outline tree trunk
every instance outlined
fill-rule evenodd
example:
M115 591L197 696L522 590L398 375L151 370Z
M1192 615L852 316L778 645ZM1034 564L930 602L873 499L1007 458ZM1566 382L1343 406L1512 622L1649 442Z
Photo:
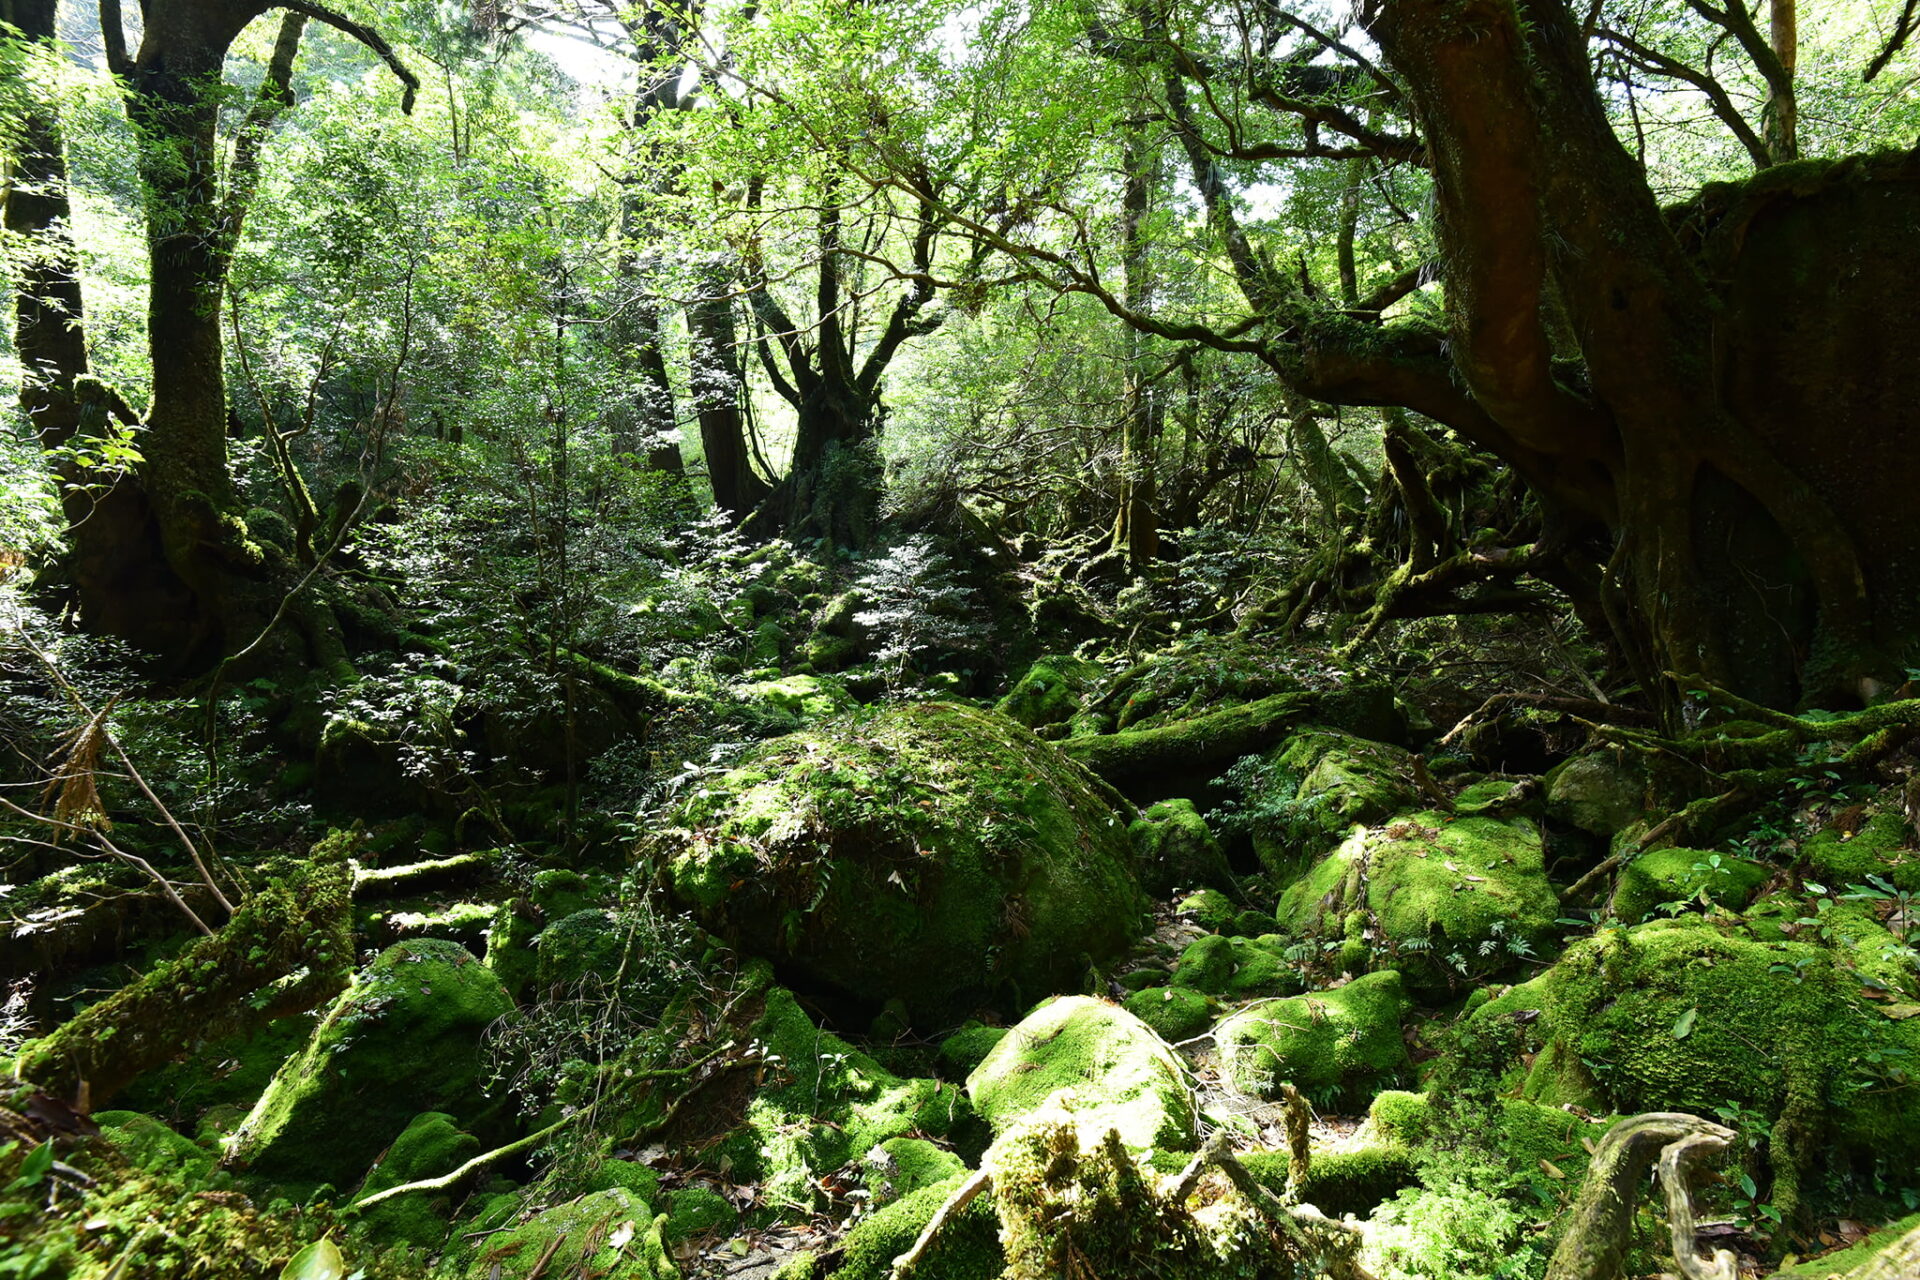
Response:
M1130 573L1140 573L1158 555L1159 535L1155 505L1157 483L1155 449L1163 412L1145 369L1147 358L1145 335L1130 326L1124 332L1126 369L1121 431L1120 490L1111 546L1125 555ZM1130 131L1126 142L1122 229L1126 306L1145 315L1152 307L1153 284L1144 224L1148 214L1155 163L1137 128Z
M701 294L686 308L690 345L690 382L714 503L735 525L744 520L770 493L770 485L754 470L746 436L743 403L745 389L738 351L738 334L732 298L732 275L725 267L715 265L701 272Z

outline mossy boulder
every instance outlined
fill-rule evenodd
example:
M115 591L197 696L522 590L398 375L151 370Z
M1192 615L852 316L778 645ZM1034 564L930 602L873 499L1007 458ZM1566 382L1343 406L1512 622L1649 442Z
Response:
M1842 827L1830 827L1814 834L1802 846L1802 854L1812 874L1837 888L1870 883L1869 877L1879 876L1898 889L1911 893L1920 891L1920 852L1910 847L1911 829L1903 813L1885 810L1872 815L1852 834Z
M1606 1125L1580 1113L1519 1098L1501 1098L1493 1142L1515 1172L1531 1174L1545 1161L1564 1174L1577 1177L1588 1161L1583 1138L1597 1142ZM1390 1089L1376 1096L1369 1108L1369 1123L1375 1136L1393 1149L1417 1150L1441 1140L1441 1121L1431 1095ZM1477 1113L1470 1118L1477 1123L1485 1119Z
M666 1198L666 1220L661 1229L662 1239L670 1246L711 1236L722 1231L730 1231L738 1221L738 1212L728 1199L709 1187L695 1186L669 1192Z
M732 695L736 700L782 713L802 723L826 718L851 706L853 700L839 681L818 676L801 674L745 684L732 689Z
M1726 854L1681 848L1665 848L1643 854L1623 867L1610 907L1615 918L1626 924L1638 923L1655 914L1664 903L1697 904L1704 902L1738 911L1770 877L1770 868Z
M1632 753L1603 748L1574 756L1549 772L1544 782L1548 816L1604 840L1646 815L1649 778L1644 764Z
M713 931L742 942L818 985L871 1005L900 998L918 1025L940 1025L995 999L1021 1000L1074 983L1090 964L1121 952L1143 925L1146 901L1130 870L1125 823L1103 791L1024 727L992 711L930 702L862 713L764 744L682 807L664 840L670 887Z
M1174 970L1171 984L1217 996L1237 998L1294 994L1304 989L1304 980L1298 968L1286 958L1287 941L1278 935L1271 934L1253 938L1212 935L1197 939L1184 950Z
M355 1200L393 1187L446 1174L481 1152L479 1140L460 1129L453 1116L440 1112L426 1112L414 1118L369 1173ZM371 1238L383 1241L402 1240L417 1246L435 1248L445 1240L453 1207L451 1193L430 1194L417 1192L390 1199L372 1207L359 1219Z
M1271 873L1285 878L1342 841L1355 823L1376 823L1416 805L1412 756L1406 749L1328 728L1313 728L1294 734L1266 755L1259 769L1251 771L1241 807L1254 818L1247 824L1256 856Z
M1232 874L1223 850L1190 799L1173 799L1154 803L1128 829L1135 873L1147 891L1159 895L1181 888L1232 885Z
M100 1127L102 1135L131 1165L148 1172L175 1175L187 1184L197 1181L211 1171L217 1159L213 1153L159 1120L142 1113L126 1110L97 1112L92 1118Z
M908 1194L859 1223L846 1236L842 1246L843 1262L833 1273L834 1280L892 1280L894 1259L910 1249L931 1219L957 1188L964 1176L956 1176ZM999 1225L991 1197L976 1197L940 1234L916 1273L945 1280L999 1280L1006 1263L999 1242Z
M356 1183L380 1152L422 1111L445 1111L467 1122L488 1109L481 1090L480 1038L487 1027L511 1008L511 1002L494 973L456 944L426 938L401 943L380 954L333 1003L304 1048L281 1067L236 1136L233 1159L258 1173L285 1181Z
M1345 972L1396 965L1417 994L1443 994L1461 982L1505 973L1547 948L1556 936L1559 902L1546 877L1539 829L1527 818L1459 817L1424 811L1378 829L1360 829L1282 895L1276 913L1283 928L1301 937L1342 944L1334 953Z
M612 1188L547 1209L525 1223L488 1237L474 1253L466 1273L506 1280L528 1280L535 1275L554 1276L592 1275L601 1280L678 1280L679 1274L668 1253L660 1230L666 1215L656 1218L651 1206L623 1188Z
M1031 728L1066 723L1080 710L1085 696L1104 675L1103 669L1094 663L1068 655L1048 655L1035 661L995 707L999 712Z
M771 1067L761 1087L748 1099L734 1128L714 1150L736 1182L759 1182L764 1200L777 1209L806 1215L818 1208L819 1180L894 1138L919 1135L976 1143L982 1137L969 1099L955 1087L926 1078L900 1078L845 1041L816 1027L787 990L775 986L766 993L764 1010L751 1033Z
M1205 994L1193 989L1180 987L1151 987L1136 992L1125 1001L1124 1007L1146 1024L1166 1042L1175 1043L1198 1036L1210 1026L1214 1016L1212 1003Z
M1365 1216L1394 1193L1418 1183L1418 1167L1412 1151L1399 1146L1369 1146L1312 1153L1307 1176L1297 1190L1297 1202L1313 1205L1330 1216ZM1255 1180L1277 1195L1287 1192L1290 1157L1285 1151L1253 1151L1238 1158Z
M963 1026L941 1041L937 1053L943 1074L951 1078L964 1079L1007 1034L1008 1028L983 1026L976 1022Z
M1197 1137L1194 1105L1179 1059L1145 1022L1122 1007L1092 997L1070 996L1044 1001L1002 1040L968 1078L967 1091L979 1113L999 1135L1064 1089L1073 1093L1065 1104L1090 1142L1115 1129L1132 1149L1193 1150Z
M1215 1027L1215 1041L1226 1077L1243 1093L1261 1097L1277 1097L1281 1083L1290 1083L1317 1101L1365 1097L1406 1071L1409 1066L1400 1024L1407 1006L1398 973L1384 969L1335 989L1308 995L1255 1002L1230 1015Z
M882 1205L967 1172L966 1164L959 1156L924 1139L898 1136L869 1150L862 1158L863 1176L873 1205Z
M1626 1112L1670 1110L1705 1114L1731 1104L1760 1114L1792 1133L1822 1132L1824 1141L1845 1151L1898 1152L1920 1141L1920 1090L1908 1065L1920 1060L1920 1019L1900 1019L1865 995L1853 953L1804 942L1762 941L1699 916L1610 929L1575 945L1540 979L1473 1014L1476 1023L1508 1015L1527 1003L1539 1006L1536 1030L1544 1043L1526 1078L1526 1095L1548 1103L1580 1102L1593 1109Z
M1207 888L1188 896L1180 901L1177 909L1203 928L1213 932L1223 932L1231 929L1240 909L1226 895L1217 889Z
M536 940L536 981L541 988L549 990L573 986L592 975L610 980L619 969L628 943L628 931L622 929L610 911L591 907L565 916L541 931Z

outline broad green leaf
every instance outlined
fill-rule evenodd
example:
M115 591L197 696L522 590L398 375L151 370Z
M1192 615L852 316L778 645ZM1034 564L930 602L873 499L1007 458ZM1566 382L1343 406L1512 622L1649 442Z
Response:
M345 1261L340 1251L329 1238L323 1237L305 1247L293 1256L281 1273L280 1280L344 1280L346 1272Z
M29 1185L37 1185L48 1173L53 1163L54 1153L52 1141L49 1139L27 1155L21 1165L20 1178Z
M1677 1019L1672 1030L1673 1037L1677 1040L1683 1040L1690 1035L1694 1027L1698 1011L1696 1007L1688 1010Z

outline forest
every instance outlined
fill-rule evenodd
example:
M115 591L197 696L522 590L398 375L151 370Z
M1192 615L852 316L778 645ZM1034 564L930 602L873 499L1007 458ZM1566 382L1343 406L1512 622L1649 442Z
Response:
M1920 1280L1920 10L1912 0L606 0L0 0L0 1280Z

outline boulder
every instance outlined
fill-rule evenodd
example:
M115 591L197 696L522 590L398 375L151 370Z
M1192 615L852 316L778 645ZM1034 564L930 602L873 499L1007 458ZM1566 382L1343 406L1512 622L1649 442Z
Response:
M1177 1043L1198 1036L1212 1024L1214 1017L1212 1001L1199 991L1181 987L1149 987L1134 993L1123 1003L1126 1009L1144 1022L1166 1042Z
M1329 728L1312 728L1296 733L1264 756L1260 768L1250 771L1241 804L1254 853L1273 875L1288 876L1342 841L1355 823L1373 824L1416 805L1412 754L1403 748Z
M1190 800L1173 799L1152 804L1128 829L1135 873L1148 892L1160 895L1176 890L1233 885L1232 873L1223 850Z
M414 1118L369 1173L356 1200L402 1184L445 1175L480 1153L481 1145L477 1139L460 1129L451 1114L429 1111ZM401 1240L416 1246L437 1249L446 1238L454 1203L452 1192L432 1194L415 1192L382 1202L367 1211L361 1220L379 1240Z
M812 984L869 1006L899 998L918 1026L950 1025L980 1005L1000 998L1020 1002L1076 982L1091 964L1117 955L1142 928L1147 903L1130 869L1125 822L1102 789L1023 726L987 710L927 702L861 714L763 744L684 804L661 840L671 889L711 930L769 957Z
M999 712L1031 728L1067 723L1081 709L1084 699L1105 673L1098 664L1068 655L1049 655L1036 660L996 706Z
M1604 748L1577 755L1554 768L1546 777L1545 790L1548 816L1606 841L1646 813L1648 778L1644 764L1631 753Z
M302 1050L284 1063L235 1136L231 1160L263 1175L285 1181L354 1183L419 1112L441 1110L467 1122L488 1109L482 1093L481 1034L512 1006L494 973L457 944L429 938L400 943L380 954L333 1003Z
M978 1112L999 1135L1066 1089L1072 1100L1062 1101L1088 1142L1099 1142L1112 1129L1129 1147L1165 1151L1191 1151L1197 1142L1195 1109L1180 1060L1146 1023L1122 1007L1092 997L1070 996L1044 1001L1001 1040L967 1079L967 1092Z
M1411 991L1444 995L1462 982L1507 972L1548 947L1557 935L1558 897L1546 877L1539 829L1526 818L1458 817L1425 811L1376 829L1360 829L1283 894L1276 912L1283 929L1301 937L1339 944L1326 950L1347 973L1388 966L1400 968Z
M1400 1021L1407 1006L1397 972L1384 969L1332 990L1250 1004L1219 1023L1214 1032L1224 1073L1239 1091L1258 1097L1277 1097L1281 1083L1290 1083L1314 1100L1365 1097L1409 1068Z
M669 1257L661 1234L666 1215L656 1218L652 1207L625 1188L611 1188L547 1209L525 1223L488 1236L475 1252L467 1271L468 1275L506 1280L528 1280L540 1276L592 1275L600 1280L678 1280L679 1272Z
M1814 834L1802 845L1802 853L1815 876L1837 888L1871 883L1870 878L1876 876L1909 893L1920 892L1920 854L1911 847L1912 828L1903 813L1889 809L1872 815L1854 831L1835 825Z
M1704 902L1738 911L1771 876L1771 868L1727 854L1680 848L1665 848L1644 853L1624 866L1610 904L1614 918L1626 924L1638 923L1655 914L1663 904L1695 905Z
M1286 958L1288 944L1284 938L1271 934L1255 938L1208 936L1197 939L1184 950L1173 973L1172 985L1224 997L1236 998L1294 994L1306 986L1299 968Z
M841 1248L842 1260L833 1280L892 1280L894 1259L909 1250L930 1221L964 1180L959 1175L908 1194L861 1221L846 1236ZM999 1240L999 1224L990 1196L978 1196L941 1230L917 1274L948 1280L999 1280L1006 1266ZM802 1271L794 1274L810 1276L824 1272Z

